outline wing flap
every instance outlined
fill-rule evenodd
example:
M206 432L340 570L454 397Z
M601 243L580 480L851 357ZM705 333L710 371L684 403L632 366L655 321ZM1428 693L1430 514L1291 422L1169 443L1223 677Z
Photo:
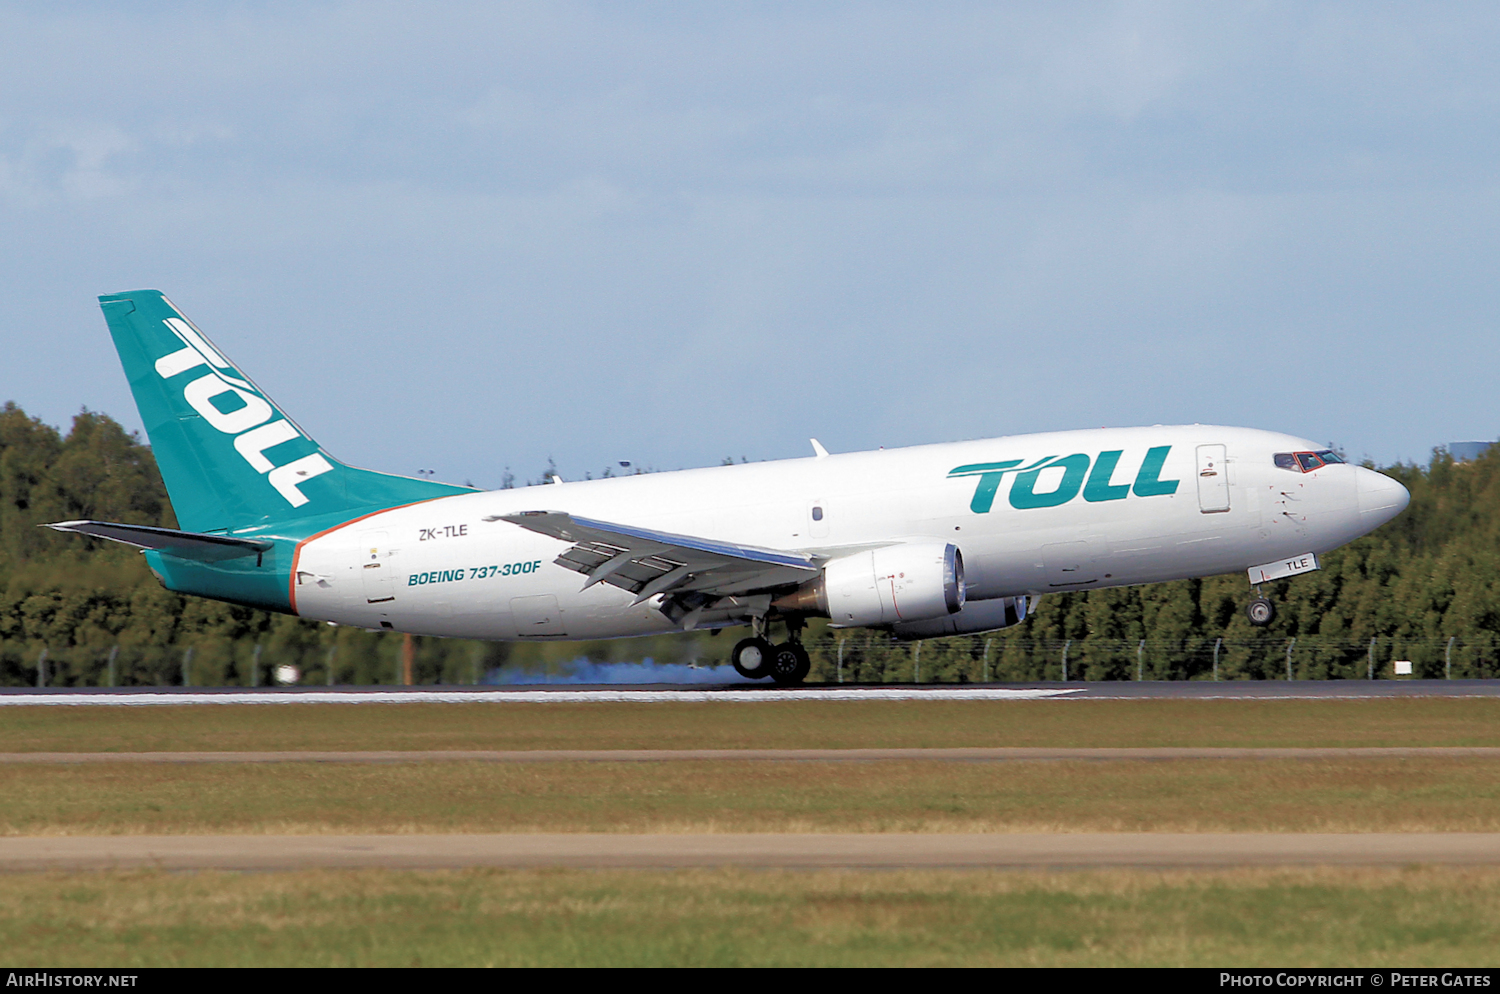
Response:
M730 596L780 586L798 584L812 577L821 566L812 556L665 532L585 518L558 511L531 511L492 517L573 544L553 561L587 577L585 587L602 582L626 591L643 600L660 593Z

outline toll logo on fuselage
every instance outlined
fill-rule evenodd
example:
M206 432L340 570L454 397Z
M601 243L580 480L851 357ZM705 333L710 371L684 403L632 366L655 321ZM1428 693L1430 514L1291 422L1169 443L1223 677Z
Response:
M1133 482L1114 482L1113 477L1124 450L1105 450L1092 459L1087 454L1077 453L1065 456L1049 456L1027 463L1022 459L961 465L949 471L948 478L978 477L978 481L970 507L974 513L983 514L991 511L1000 487L1006 476L1011 476L1008 498L1011 507L1021 510L1059 506L1076 498L1081 493L1086 502L1100 502L1124 499L1129 496L1146 497L1175 494L1180 480L1161 480L1160 475L1172 446L1157 446L1148 450ZM1062 470L1056 489L1037 492L1037 486L1045 471Z

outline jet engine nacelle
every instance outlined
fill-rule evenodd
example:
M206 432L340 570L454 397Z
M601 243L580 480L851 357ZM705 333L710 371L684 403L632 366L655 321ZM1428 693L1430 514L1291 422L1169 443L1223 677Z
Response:
M942 617L893 625L893 632L899 639L912 640L961 634L970 634L997 630L1017 624L1027 617L1030 609L1034 607L1034 600L1024 596L1018 596L966 602L961 611Z
M962 610L966 596L962 553L955 545L933 540L917 540L829 561L815 586L818 605L836 627L880 626L946 617Z

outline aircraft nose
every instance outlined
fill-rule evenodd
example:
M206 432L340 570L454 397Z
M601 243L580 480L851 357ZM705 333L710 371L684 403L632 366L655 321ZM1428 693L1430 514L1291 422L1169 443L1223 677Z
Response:
M1410 493L1401 483L1376 471L1356 466L1358 499L1361 516L1372 528L1392 519L1407 507L1410 501Z

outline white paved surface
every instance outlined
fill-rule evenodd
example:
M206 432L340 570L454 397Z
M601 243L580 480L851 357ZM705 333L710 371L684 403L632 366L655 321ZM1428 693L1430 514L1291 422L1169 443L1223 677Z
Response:
M513 835L137 836L0 838L0 871L75 870L154 867L164 869L289 870L313 868L612 867L665 868L728 866L781 867L966 867L981 868L1200 867L1316 865L1383 866L1415 864L1500 865L1500 834L1458 833L1398 834L1171 834L1167 833L981 834L784 834L642 835L581 833Z

